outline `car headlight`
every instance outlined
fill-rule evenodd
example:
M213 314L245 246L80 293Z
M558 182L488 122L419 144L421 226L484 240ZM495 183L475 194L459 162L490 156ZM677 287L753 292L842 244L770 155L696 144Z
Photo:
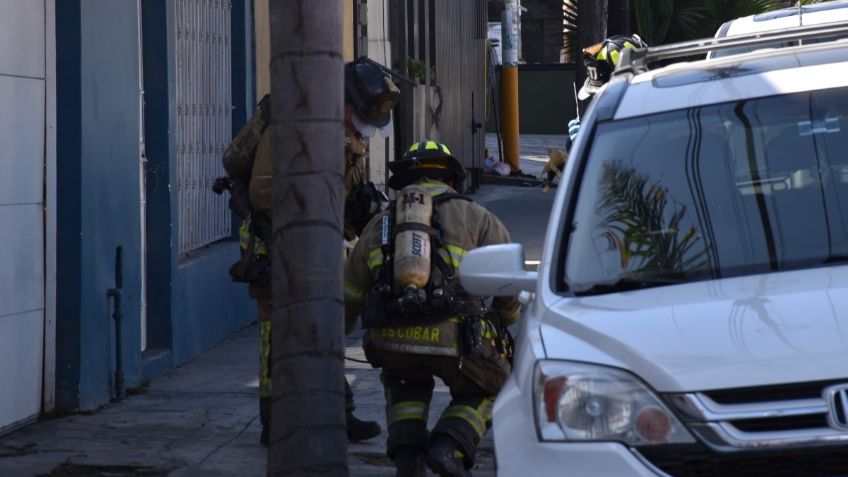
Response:
M677 443L694 443L694 439L677 418L657 396L633 375L614 368L564 361L542 360L537 363L534 378L534 395L537 421L540 438L545 441L617 441L636 446L643 445Z

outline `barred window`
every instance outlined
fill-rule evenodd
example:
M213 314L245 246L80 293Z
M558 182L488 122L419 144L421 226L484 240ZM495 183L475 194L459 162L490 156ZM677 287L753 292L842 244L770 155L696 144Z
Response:
M226 195L218 196L210 189L216 177L224 175L221 158L232 137L231 114L231 95L230 0L177 0L175 4L176 34L175 62L176 66L176 144L177 172L176 191L178 203L178 250L181 255L231 235L231 214L228 208Z

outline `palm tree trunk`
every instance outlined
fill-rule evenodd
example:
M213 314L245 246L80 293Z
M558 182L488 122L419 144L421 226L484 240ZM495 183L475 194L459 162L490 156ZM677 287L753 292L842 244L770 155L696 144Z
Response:
M342 41L343 5L339 0L286 0L270 2L271 34L271 77L274 204L271 252L273 276L272 361L273 396L268 476L320 475L347 476L347 445L345 429L343 304L341 278L342 271L343 79Z

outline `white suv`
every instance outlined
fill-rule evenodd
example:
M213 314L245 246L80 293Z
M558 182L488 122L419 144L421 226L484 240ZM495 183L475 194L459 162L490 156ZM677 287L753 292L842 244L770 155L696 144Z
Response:
M499 476L522 476L831 477L848 475L848 48L841 42L792 47L648 69L650 63L734 46L719 39L626 52L612 81L593 100L565 171L548 227L540 271L524 271L522 246L515 244L480 248L467 254L459 270L463 286L474 295L522 294L526 307L518 337L513 373L494 405L494 437ZM799 37L815 36L815 27L796 32Z
M716 31L716 38L751 35L801 26L819 25L826 23L848 21L848 0L837 0L826 2L788 8L735 19L725 23ZM713 58L753 51L754 47L746 46L736 47L708 53L708 57ZM822 36L808 40L807 43L831 40L844 37L844 34L836 37ZM798 40L766 45L770 47L793 46L798 44Z

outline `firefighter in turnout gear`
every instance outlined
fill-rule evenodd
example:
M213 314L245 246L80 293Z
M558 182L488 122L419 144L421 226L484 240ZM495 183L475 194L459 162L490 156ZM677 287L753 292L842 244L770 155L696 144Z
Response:
M234 280L248 282L250 295L257 302L260 330L259 352L260 356L260 420L262 424L261 442L267 446L271 419L270 415L272 390L271 371L271 336L272 296L270 278L270 264L265 239L270 236L270 214L273 204L271 144L270 130L266 128L269 121L269 101L262 101L254 116L234 140L224 157L225 167L229 158L240 154L251 159L249 177L243 177L241 181L247 181L246 194L249 198L249 205L241 207L242 224L239 231L242 259L230 268ZM389 200L371 183L366 181L364 158L367 150L366 139L378 131L385 133L392 110L399 97L399 90L383 69L373 62L365 60L345 64L345 163L345 239L352 242L368 221ZM345 380L347 427L347 438L353 442L370 439L380 434L381 430L377 422L360 420L352 414L355 408L351 386ZM239 190L230 187L232 205ZM228 166L228 172L240 169Z
M495 297L490 301L464 293L456 276L463 254L476 247L510 242L507 230L496 216L455 191L465 176L462 166L445 145L425 140L413 145L400 161L391 162L389 186L398 191L396 202L369 222L346 263L344 287L347 326L352 330L360 316L366 332L362 342L368 362L381 369L386 401L388 434L387 455L394 460L398 476L425 476L426 466L441 476L469 476L479 442L490 427L494 398L509 374L507 326L517 321L520 309L516 297ZM450 388L452 400L430 433L426 426L436 376Z

